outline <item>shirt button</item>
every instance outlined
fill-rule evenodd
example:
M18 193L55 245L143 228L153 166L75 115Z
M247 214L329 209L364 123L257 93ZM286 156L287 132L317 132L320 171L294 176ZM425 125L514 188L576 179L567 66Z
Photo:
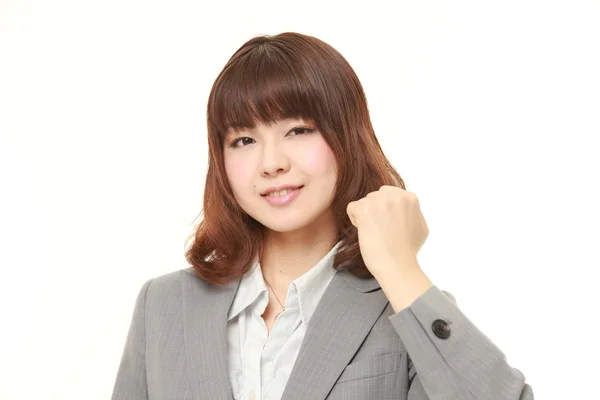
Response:
M249 392L248 396L248 400L255 400L256 398L254 391L250 391L252 392Z
M442 339L446 339L451 336L450 335L450 328L449 324L445 321L441 319L438 319L434 321L432 325L432 329L434 333L438 338Z

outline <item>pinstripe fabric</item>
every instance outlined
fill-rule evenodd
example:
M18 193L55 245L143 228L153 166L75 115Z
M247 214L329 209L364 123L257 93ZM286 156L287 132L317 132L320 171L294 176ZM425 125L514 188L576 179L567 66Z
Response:
M460 311L450 294L433 287L416 300L410 307L395 314L375 279L354 277L349 272L341 271L335 275L315 310L282 397L286 400L383 400L392 399L415 400L533 400L533 394L522 373L508 364L502 352ZM212 285L198 278L190 268L151 279L143 285L136 302L113 392L112 400L163 399L232 400L232 392L228 377L227 344L227 315L240 281L222 286ZM440 340L430 328L435 319L443 319L451 325L451 336Z

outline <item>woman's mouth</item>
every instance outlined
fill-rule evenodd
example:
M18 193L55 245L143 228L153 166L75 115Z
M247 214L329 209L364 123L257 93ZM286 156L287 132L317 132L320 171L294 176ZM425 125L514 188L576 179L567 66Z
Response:
M263 198L273 205L281 205L289 203L299 195L300 191L304 186L299 187L294 189L290 188L278 191L274 191L264 195L262 195Z

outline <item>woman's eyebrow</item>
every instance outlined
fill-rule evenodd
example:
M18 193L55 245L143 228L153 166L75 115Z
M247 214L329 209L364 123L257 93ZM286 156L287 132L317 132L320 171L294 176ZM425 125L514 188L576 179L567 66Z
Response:
M239 130L233 129L234 128L229 128L226 132L225 136L227 137L232 136L239 136L243 133Z

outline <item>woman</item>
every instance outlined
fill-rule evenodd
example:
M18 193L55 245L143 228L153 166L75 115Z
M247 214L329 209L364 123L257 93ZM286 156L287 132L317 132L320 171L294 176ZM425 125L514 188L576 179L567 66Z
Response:
M138 296L112 399L313 399L495 399L534 399L522 373L508 365L502 352L461 313L452 296L433 285L417 263L417 253L429 233L415 194L406 191L404 182L383 154L372 128L362 86L349 64L335 49L318 39L293 32L250 39L231 58L214 83L208 103L209 166L204 195L204 217L185 256L192 267L146 281Z

